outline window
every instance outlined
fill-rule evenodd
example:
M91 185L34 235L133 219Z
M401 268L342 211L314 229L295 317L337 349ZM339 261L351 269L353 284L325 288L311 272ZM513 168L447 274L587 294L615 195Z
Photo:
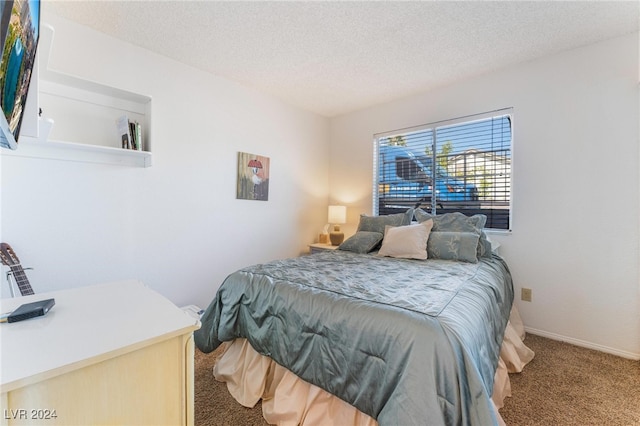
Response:
M402 130L375 135L374 185L373 189L374 211L381 215L399 212L418 204L424 209L438 214L456 211L469 215L480 213L487 216L487 228L510 230L512 122L511 108Z

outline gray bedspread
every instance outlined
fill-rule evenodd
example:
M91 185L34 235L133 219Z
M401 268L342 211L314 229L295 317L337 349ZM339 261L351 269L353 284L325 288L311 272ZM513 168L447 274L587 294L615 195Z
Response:
M490 397L501 345L513 299L512 281L507 266L499 256L484 258L477 264L438 260L417 261L362 255L336 250L248 267L234 273L225 280L202 318L202 327L195 332L195 343L202 352L211 352L223 342L240 337L247 338L255 350L270 357L302 378L343 399L374 418L382 425L492 425L497 423Z

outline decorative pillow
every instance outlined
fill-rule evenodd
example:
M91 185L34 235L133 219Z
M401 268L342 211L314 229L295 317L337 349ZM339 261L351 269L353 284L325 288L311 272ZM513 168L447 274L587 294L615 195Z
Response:
M478 258L483 257L491 257L493 251L491 242L488 237L483 230L480 235L477 251Z
M472 232L460 232L438 231L431 231L427 245L427 250L429 258L435 259L454 260L475 263L478 261L477 254L477 249L479 241L479 235Z
M400 258L421 259L423 260L428 258L427 247L427 243L431 229L433 225L433 221L429 220L419 224L395 227L387 225L381 247L377 256L386 256Z
M421 209L415 209L416 220L420 222L431 219L435 220L434 221L433 231L458 232L471 232L479 234L479 241L477 247L477 257L491 257L491 245L483 229L486 223L487 217L481 214L477 214L472 216L467 216L459 212L448 213L440 215L433 215Z
M409 225L413 218L414 209L410 208L404 213L390 214L392 215L373 216L361 215L359 225L357 231L361 231L378 232L382 234L385 232L385 226L402 226Z
M342 243L338 248L340 250L350 251L362 254L368 253L377 247L383 238L383 234L378 232L362 231L358 231Z
M414 218L414 214L415 208L409 208L404 214L403 222L403 226L405 225L409 225L413 222Z
M487 217L481 214L477 214L472 216L467 216L459 212L447 213L440 215L433 215L421 209L415 209L415 215L417 222L422 222L430 219L434 219L433 231L462 232L472 232L480 234L486 223Z

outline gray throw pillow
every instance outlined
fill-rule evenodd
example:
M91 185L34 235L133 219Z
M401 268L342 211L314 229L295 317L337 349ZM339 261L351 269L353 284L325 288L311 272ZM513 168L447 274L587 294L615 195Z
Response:
M360 216L360 220L357 231L363 231L376 232L384 234L385 226L402 226L409 225L413 218L414 209L410 208L405 213L401 213L378 216L368 216L363 214Z
M472 232L478 234L479 238L478 244L476 248L476 255L478 258L483 257L491 257L491 245L483 229L487 219L486 215L478 214L471 216L467 216L459 212L448 213L440 215L433 215L421 209L416 209L415 214L416 220L420 223L430 219L434 219L434 224L432 232L444 231L445 232Z
M383 234L378 232L362 231L358 231L358 232L343 242L338 248L340 250L350 251L362 254L368 253L373 250L379 245L383 238Z
M479 240L479 235L472 232L459 232L437 231L432 231L427 242L427 246L428 258L433 259L454 260L475 263L478 261L477 252L477 248Z
M479 235L484 227L487 219L485 215L478 214L471 216L467 216L459 212L447 213L439 215L433 215L421 209L416 209L415 214L416 220L420 223L430 219L434 219L433 231L460 232L473 232Z

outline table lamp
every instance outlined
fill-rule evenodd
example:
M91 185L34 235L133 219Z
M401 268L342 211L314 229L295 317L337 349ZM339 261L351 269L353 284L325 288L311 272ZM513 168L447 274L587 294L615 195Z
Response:
M334 225L333 229L330 233L330 240L332 245L336 246L341 244L344 239L344 235L341 231L339 225L346 223L346 206L332 205L328 207L328 222Z

